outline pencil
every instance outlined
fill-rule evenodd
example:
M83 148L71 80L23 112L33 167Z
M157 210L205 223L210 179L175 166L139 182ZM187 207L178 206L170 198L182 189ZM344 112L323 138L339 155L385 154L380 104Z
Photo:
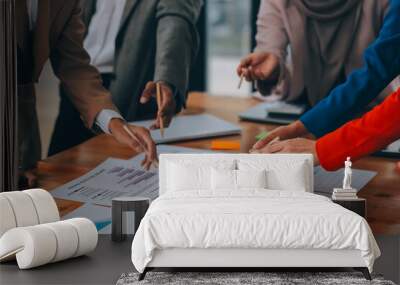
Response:
M128 135L138 143L143 150L144 151L146 151L146 148L137 136L125 125L124 124L123 128L128 134ZM152 165L156 168L158 168L158 164L159 166L157 159L153 161L152 160L151 165Z
M156 95L158 110L162 109L161 108L162 100L162 93L160 84L157 81L156 86ZM164 137L164 128L163 119L161 116L160 121L160 131L161 137Z
M146 148L142 143L138 137L125 125L124 124L123 128L128 134L128 135L138 143L143 150L144 152L146 149Z
M280 139L279 135L278 137L276 137L271 141L266 145L270 145L280 140Z
M244 78L244 74L243 71L240 77L240 79L238 85L238 89L240 89Z
M271 141L267 144L267 146L279 141L280 139L279 135L278 137L276 137ZM249 150L249 153L260 153L260 151L258 150L256 150L252 148L252 149Z

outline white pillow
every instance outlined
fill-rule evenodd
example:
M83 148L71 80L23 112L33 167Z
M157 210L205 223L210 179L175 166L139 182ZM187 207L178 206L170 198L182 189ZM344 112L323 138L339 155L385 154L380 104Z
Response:
M236 190L237 186L236 179L236 170L222 169L218 169L212 168L211 173L211 189L213 190L217 190L221 189L230 191L235 190Z
M247 189L252 188L266 188L267 184L266 171L264 170L253 170L249 171L245 170L235 170L215 169L213 168L211 172L212 190L239 190L245 188Z
M274 190L301 191L307 191L309 182L306 161L302 160L282 160L270 161L266 162L265 160L257 159L254 160L238 161L238 170L248 170L266 169L267 182L267 186L266 188Z
M267 186L267 173L265 169L261 170L236 170L236 174L237 188L266 188Z
M201 190L211 190L211 168L222 169L235 169L235 161L219 161L215 163L211 163L206 161L199 163L193 164L186 161L181 163L177 162L169 162L167 166L167 171L168 175L167 180L167 191L178 191Z
M209 176L211 168L203 167L188 167L180 164L170 163L168 170L169 173L168 178L168 188L172 191L183 191L193 189L203 189L209 187L209 179L206 178L208 173Z

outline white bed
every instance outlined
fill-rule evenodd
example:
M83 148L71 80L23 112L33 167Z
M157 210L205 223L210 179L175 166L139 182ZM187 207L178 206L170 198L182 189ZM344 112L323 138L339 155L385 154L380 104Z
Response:
M367 223L362 217L332 202L328 198L311 193L313 188L312 156L308 155L186 154L165 154L160 157L160 197L153 202L141 223L135 236L132 246L132 262L143 278L148 269L158 267L253 267L348 267L361 268L367 278L372 270L374 260L381 254ZM234 185L229 185L226 173L234 175ZM256 187L258 183L266 183L261 187ZM222 174L223 180L217 180Z

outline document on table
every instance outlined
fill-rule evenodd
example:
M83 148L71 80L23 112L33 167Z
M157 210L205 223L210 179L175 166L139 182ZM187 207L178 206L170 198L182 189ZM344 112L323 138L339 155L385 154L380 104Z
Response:
M54 197L64 199L78 201L86 203L88 202L107 206L111 206L111 202L113 198L123 196L142 196L151 198L153 201L159 194L158 169L153 169L149 171L143 170L140 164L145 155L141 154L131 159L126 160L111 158L108 159L86 174L72 181L57 188L50 192ZM203 150L164 145L157 146L158 153L194 153L209 152Z
M322 167L318 166L314 168L314 192L320 193L331 194L334 188L341 188L343 183L344 172L343 168L336 171L331 172L325 171ZM362 189L370 180L376 176L377 172L373 171L364 170L356 169L352 169L352 187L357 189L358 191Z
M111 207L97 205L90 203L85 203L84 205L62 217L62 220L70 219L73 218L82 217L90 219L95 225L97 229L99 234L111 234Z

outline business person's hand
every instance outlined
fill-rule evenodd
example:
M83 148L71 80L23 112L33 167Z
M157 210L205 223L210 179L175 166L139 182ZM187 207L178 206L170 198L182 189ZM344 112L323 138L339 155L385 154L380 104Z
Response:
M257 153L309 153L313 154L314 158L314 164L317 165L319 164L319 159L316 150L316 141L314 140L302 138L294 138L296 139L291 139L283 141L277 141L265 146L257 151Z
M237 68L237 72L238 76L244 76L247 81L262 80L274 81L278 80L280 71L279 68L279 61L278 57L270 53L264 52L255 52L250 54L243 58Z
M268 134L265 138L260 140L253 145L252 149L254 150L258 150L263 148L267 145L273 140L277 137L279 137L279 140L286 140L299 137L301 136L308 135L309 133L302 122L298 120L286 126L282 126L275 129L268 133Z
M35 174L33 170L27 170L25 171L20 171L18 179L18 185L19 189L26 189L33 188L38 186L37 176Z
M110 119L109 129L111 133L117 141L132 148L137 152L145 152L145 158L142 162L142 166L146 169L150 169L152 163L157 161L157 153L155 144L151 137L149 130L145 128L138 126L127 124L122 120L118 118ZM133 138L124 128L126 125L130 131L134 136Z
M176 108L176 104L175 97L172 90L169 85L164 82L159 82L160 84L162 96L161 97L161 108L158 110L157 117L154 123L150 128L152 129L156 129L160 128L160 120L163 120L164 127L168 127L172 119L175 114ZM156 97L156 83L150 80L146 85L146 86L142 94L140 99L140 103L144 104L148 102L151 97Z

